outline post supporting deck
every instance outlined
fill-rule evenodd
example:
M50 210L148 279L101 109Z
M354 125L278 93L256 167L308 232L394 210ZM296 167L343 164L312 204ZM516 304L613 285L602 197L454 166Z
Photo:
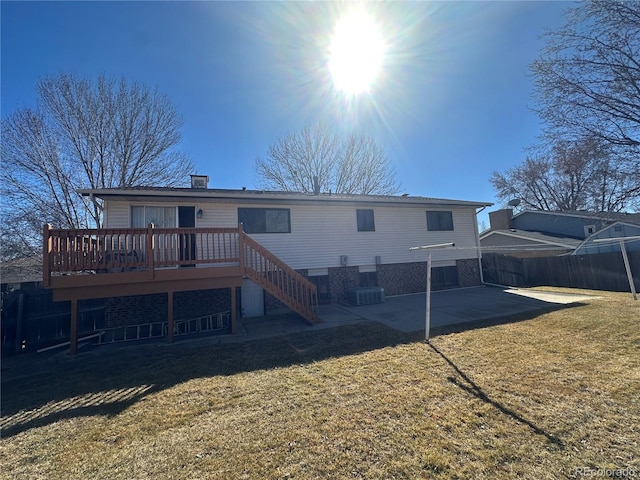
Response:
M168 291L168 305L167 309L168 317L168 333L167 331L168 342L171 343L173 342L174 324L174 317L173 298L174 294L173 291Z
M237 333L237 307L236 303L237 291L237 287L231 287L231 333L233 334Z
M78 334L78 325L77 321L78 313L78 299L71 299L71 310L70 333L70 354L74 356L77 352Z

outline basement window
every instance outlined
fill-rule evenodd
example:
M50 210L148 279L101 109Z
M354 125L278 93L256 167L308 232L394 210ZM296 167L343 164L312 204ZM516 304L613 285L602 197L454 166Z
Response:
M457 287L459 282L458 279L458 272L456 266L450 266L446 267L436 267L432 268L432 289L439 289Z
M359 272L359 287L378 287L378 276L376 271L372 271L368 272Z
M243 228L245 232L250 234L265 233L291 233L290 216L290 209L252 208L238 208L238 222L243 224Z

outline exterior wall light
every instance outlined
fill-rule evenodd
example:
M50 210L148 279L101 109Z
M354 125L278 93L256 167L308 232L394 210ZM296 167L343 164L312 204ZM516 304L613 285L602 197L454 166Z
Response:
M203 217L203 211L202 209L198 209L197 214L197 218L200 219Z

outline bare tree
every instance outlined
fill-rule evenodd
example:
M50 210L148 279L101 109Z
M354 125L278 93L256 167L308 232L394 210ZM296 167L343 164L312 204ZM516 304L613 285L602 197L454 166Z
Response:
M324 191L349 194L393 194L399 190L391 164L381 147L370 137L355 135L344 136L331 130L324 125L305 126L301 131L288 134L269 147L267 159L257 158L256 163L257 176L263 188L285 191L307 192Z
M581 210L604 211L619 211L636 208L640 194L640 177L621 169L624 163L611 160L614 156L609 147L598 138L591 138L573 142L564 141L556 143L547 152L539 152L534 156L528 158L520 165L508 170L504 173L494 172L490 180L500 200L505 203L516 198L520 200L522 207L539 210L553 210L570 211Z
M94 81L63 74L43 79L37 84L38 104L34 109L20 109L2 120L2 142L3 224L21 225L14 231L23 237L16 244L31 244L38 238L44 221L66 228L102 225L102 203L97 199L84 199L75 192L81 188L101 188L149 185L172 186L184 183L192 169L190 161L175 148L180 141L181 118L167 97L144 85L122 79L117 81L101 76Z
M615 211L639 209L640 202L640 1L591 0L566 10L567 20L562 28L545 34L546 45L540 56L531 66L535 87L536 110L545 125L541 148L522 164L502 174L494 172L491 181L501 201L519 197L524 207L548 210L576 210Z
M531 67L535 83L536 110L547 125L547 135L554 139L561 138L599 137L612 146L630 147L637 157L640 140L640 1L592 0L567 10L567 21L563 28L546 34L546 47Z

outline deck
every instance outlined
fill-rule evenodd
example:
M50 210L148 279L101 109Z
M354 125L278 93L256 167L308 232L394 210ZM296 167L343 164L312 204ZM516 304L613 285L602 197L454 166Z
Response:
M75 353L77 341L77 301L85 299L163 293L168 295L169 342L173 340L173 292L225 288L231 288L232 331L236 324L235 290L242 285L243 278L251 279L303 317L309 324L318 323L316 286L270 252L244 232L241 225L236 228L154 228L153 224L145 228L115 229L54 229L45 224L43 235L43 286L53 290L54 301L71 301L71 352Z

